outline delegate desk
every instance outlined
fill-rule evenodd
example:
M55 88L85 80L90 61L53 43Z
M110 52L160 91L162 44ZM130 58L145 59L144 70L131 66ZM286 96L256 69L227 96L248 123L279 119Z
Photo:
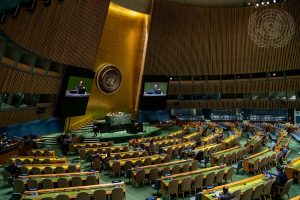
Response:
M110 154L111 158L113 158L114 159L118 154L119 156L118 160L119 159L135 158L137 157L144 157L148 155L148 152L143 150L141 151L130 151L126 152L112 153ZM107 154L99 154L99 156L103 161L107 156ZM123 158L127 156L128 156L127 158Z
M256 146L261 144L262 142L262 136L258 134L257 133L254 137L245 144L245 147L248 147L250 152L254 152L253 151L256 147Z
M114 142L110 141L112 142L105 142L89 143L71 143L69 146L69 151L72 152L75 150L79 149L77 148L82 148L84 147L89 148L94 147L92 148L106 147L113 146L114 144Z
M116 188L122 188L124 192L126 191L124 182L120 182L122 183L114 183L102 184L85 186L71 187L66 188L46 189L34 191L25 191L25 192L22 196L21 200L40 200L44 198L50 197L54 199L59 195L65 195L69 196L70 199L76 199L77 194L82 192L86 192L87 193L91 196L93 196L93 193L98 190L103 190L106 192L106 196L111 194L113 189Z
M159 147L162 146L167 145L165 146L169 146L177 144L182 140L175 138L171 139L169 139L158 141L153 142L153 144ZM151 143L143 143L143 144L145 148L149 148L150 144Z
M28 155L31 156L55 156L55 152L54 150L42 149L31 149L30 151L29 149Z
M40 169L42 173L43 172L44 172L46 167L48 167L52 168L53 171L56 167L62 167L65 171L66 173L68 170L69 166L75 166L77 171L80 172L80 163L56 163L54 164L24 164L20 166L21 172L22 174L22 168L27 168L28 172L30 173L32 169L33 168L35 167Z
M99 184L99 172L97 171L93 172L81 172L71 173L53 174L47 174L35 175L21 176L17 177L24 183L26 189L27 181L30 180L36 180L38 184L42 184L42 181L45 179L50 179L53 183L57 183L59 178L63 178L67 179L68 182L71 182L73 177L79 177L83 180L81 181L86 181L87 177L92 175L95 176L96 176L97 184Z
M262 174L249 178L245 179L227 184L215 187L212 189L208 190L204 190L202 196L202 200L216 200L218 199L215 195L216 190L221 192L223 187L226 186L229 190L230 193L232 193L238 190L241 190L242 193L246 191L247 189L252 188L253 190L259 185L267 183L270 179L264 178L266 177Z
M299 182L300 178L300 157L298 157L295 159L290 163L286 165L285 170L286 174L289 180L290 179L295 179L293 180L297 179Z
M164 136L156 136L154 137L148 137L136 139L137 141L134 143L133 141L135 140L129 140L129 146L138 145L138 146L142 143L147 143L151 141L155 142L156 141L164 140L167 138Z
M165 154L159 155L161 154L156 154L154 155L142 157L132 158L124 159L114 160L110 160L109 162L110 168L112 167L113 163L118 162L120 163L121 167L123 167L127 161L131 161L133 164L134 166L135 164L138 160L142 161L143 164L144 162L147 158L150 158L152 163L158 158L161 158L163 161L167 155Z
M169 137L170 139L175 137L176 138L181 138L188 133L188 129L190 128L185 128L185 129L169 133L168 135L168 139Z
M293 198L289 199L292 200L300 200L300 195L298 196L297 196Z
M199 139L202 135L203 131L204 130L198 132L194 132L186 135L182 137L183 139L183 141L188 142L186 141L191 141Z
M194 146L196 143L192 141L190 142L186 142L173 145L169 146L162 147L162 151L164 152L168 152L167 151L170 147L172 150L172 151L176 148L178 147L179 149L184 147L185 148Z
M200 151L202 154L206 151L208 151L208 152L212 150L213 149L218 149L220 148L220 144L212 143L213 144L209 144L197 147L193 150L196 156Z
M229 156L234 153L239 154L237 153L242 152L242 156L243 155L247 152L246 151L244 147L236 146L235 147L214 153L210 156L210 162L212 166L213 164L213 166L218 164L218 161L223 154L224 157Z
M275 151L280 151L280 149L284 146L286 146L286 148L289 144L291 137L285 137L283 136L279 138L277 142L275 147Z
M181 184L182 180L186 178L191 178L193 183L197 175L203 174L204 181L205 180L207 175L213 172L215 173L215 175L220 171L224 169L225 170L225 174L227 174L228 170L232 167L228 166L224 165L225 166L218 166L207 168L202 169L188 172L167 176L161 178L161 185L160 183L161 189L161 194L164 194L164 192L168 186L171 180L178 180L179 184Z
M221 147L223 150L226 149L230 148L236 145L238 145L240 137L240 135L235 134L233 135L232 135L221 141Z
M250 167L250 166L254 166L254 164L258 159L258 162L260 162L265 158L270 157L274 158L276 156L276 152L272 151L272 149L267 149L263 151L248 157L243 160L243 170L247 172L248 172L252 171Z
M179 166L181 170L182 169L184 165L188 164L189 166L189 171L196 170L192 168L193 163L196 167L197 170L198 161L191 159L189 160L183 160L170 162L158 164L151 165L139 167L137 168L132 168L132 177L135 177L137 173L138 170L144 170L144 171L146 175L150 173L151 169L157 168L160 173L165 167L169 167L171 171L174 166Z
M128 146L112 146L110 147L91 148L84 148L80 149L79 154L79 156L81 160L85 160L89 155L93 155L97 153L101 154L105 153L109 153L126 152L129 150Z
M20 156L18 157L13 157L8 160L9 163L14 162L16 162L18 164L23 164L26 159L27 162L34 163L32 162L36 159L40 161L40 163L45 163L43 162L48 161L50 163L66 163L68 161L67 158L68 157L60 157L54 156L56 157L50 156Z
M201 140L203 144L208 144L212 143L216 141L216 136L213 134L211 134L205 137L202 137Z

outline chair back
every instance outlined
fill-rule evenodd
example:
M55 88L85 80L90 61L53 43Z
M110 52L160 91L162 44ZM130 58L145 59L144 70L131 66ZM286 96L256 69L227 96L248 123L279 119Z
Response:
M93 199L96 200L106 200L106 191L104 190L96 190L93 194Z
M87 175L86 181L86 185L94 185L98 184L97 179L95 175L89 175L88 177Z
M139 183L141 183L145 181L145 171L143 170L138 170L136 174L136 181Z
M152 163L152 159L149 157L145 159L144 162L144 166L151 165Z
M54 171L56 174L65 173L65 171L63 167L61 166L57 166Z
M252 199L255 200L256 199L260 199L263 193L264 188L264 184L262 184L257 186L256 186L254 190L253 189Z
M60 188L64 188L69 187L69 184L67 179L65 178L59 178L57 184L59 189Z
M71 182L72 187L82 186L82 178L80 177L72 177Z
M202 187L203 185L203 174L199 174L199 175L195 177L194 184L194 189L198 189Z
M224 173L225 175L225 170L224 169L220 170L218 173L217 171L216 177L216 181L215 182L219 185L221 185L223 183Z
M77 172L77 167L75 165L71 165L69 166L68 167L68 173L73 173Z
M215 174L215 172L210 172L210 173L206 175L208 176L206 176L204 185L207 186L212 186L214 182Z
M46 164L50 164L51 163L50 159L46 158L48 159L44 159L43 163Z
M28 180L27 181L27 185L29 190L38 190L39 189L39 185L37 181L38 180L30 179Z
M223 154L219 156L217 163L217 165L222 165L224 161L224 154Z
M158 177L158 169L156 168L152 168L150 171L149 175L149 179L150 181L154 181L154 180L158 179L159 175Z
M101 162L100 158L94 158L92 162L92 166L93 170L100 170L101 166Z
M54 187L53 183L51 179L46 179L48 178L42 180L42 185L43 189L53 189Z
M231 167L227 172L225 176L224 177L224 178L226 181L231 180L232 180L232 179L234 172L234 168Z
M40 168L36 167L33 167L31 171L33 175L37 175L41 174L41 172Z
M186 177L188 178L184 178L182 181L181 186L181 192L191 191L189 190L191 190L192 180L190 177Z
M123 189L121 188L115 188L112 190L111 199L114 200L124 200L125 195Z
M143 164L144 163L140 160L137 160L134 165L137 166L141 167Z
M34 158L32 163L35 164L41 164L41 161L39 160L40 159Z
M47 174L53 174L53 169L51 167L47 166L44 168L44 173Z
M163 168L161 173L163 174L161 175L170 174L170 167L165 167Z
M29 159L25 159L22 163L23 164L31 164L31 161Z
M15 179L13 182L13 191L16 193L23 193L25 190L25 186L23 181L18 179Z
M283 196L284 195L288 195L290 189L293 183L293 179L291 179L288 181L287 182L284 186L281 194Z
M56 196L56 200L69 200L70 199L68 195L65 195L64 194Z
M171 180L168 185L168 187L166 193L169 194L169 195L178 193L178 180Z
M172 174L178 174L180 171L180 166L178 165L174 165L176 166L173 166L172 170Z
M236 198L238 200L241 198L241 190L237 190L232 193L235 199Z
M172 156L168 155L164 158L163 163L166 163L171 161L171 157Z
M77 200L90 200L89 194L85 192L81 192L77 194L76 199Z
M123 168L124 168L124 171L126 171L132 168L133 164L132 161L128 160L129 161L126 161Z
M251 200L252 195L253 191L253 190L254 189L250 188L246 190L245 190L241 196L241 200Z
M272 186L274 182L274 180L269 180L265 185L264 184L263 195L268 196L266 195L270 195L272 190Z
M159 157L155 159L154 164L158 164L162 163L162 159Z
M195 160L192 162L191 171L197 170L199 163L197 160Z
M187 163L183 165L182 169L182 173L188 172L190 168L190 165ZM193 166L193 165L192 164L192 166Z
M21 174L25 174L29 175L29 171L27 167L21 166L20 168L20 172Z
M115 173L120 173L121 169L121 165L119 161L115 162L113 162L112 167L112 172Z

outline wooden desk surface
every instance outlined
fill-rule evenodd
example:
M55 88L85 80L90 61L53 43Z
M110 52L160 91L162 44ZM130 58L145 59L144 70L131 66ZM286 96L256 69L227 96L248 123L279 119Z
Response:
M37 159L41 161L42 163L45 159L49 159L51 161L49 162L58 163L65 163L67 161L67 157L50 156L21 156L17 157L13 157L8 160L12 161L21 160L22 162L27 159L31 161L32 163L33 159Z
M55 151L54 150L42 149L31 149L30 152L33 152L31 153L36 154L38 151L42 153L42 154L46 153L44 152L47 151L49 152L51 156L55 156Z
M185 141L193 140L195 137L200 137L202 135L203 131L201 132L194 132L186 135L182 137Z
M250 178L245 179L227 184L216 187L210 190L204 190L203 192L202 199L204 200L219 199L215 197L215 192L218 191L222 191L222 189L224 186L228 187L230 192L232 193L237 190L241 190L242 192L242 193L246 190L250 188L254 188L253 189L257 186L261 184L265 184L268 181L263 174L259 174L261 175L254 176Z
M41 183L43 179L51 179L53 183L54 182L57 182L59 178L66 178L69 182L72 178L73 177L81 177L82 180L86 180L87 177L91 175L95 175L98 182L99 182L99 172L97 171L93 172L81 172L71 173L53 174L49 174L33 175L23 176L19 176L19 179L23 181L25 185L26 183L27 185L27 180L32 179L30 180L35 180L39 183Z
M122 183L115 183L117 184L112 183L104 184L91 185L87 186L71 187L65 188L45 189L36 191L27 191L23 194L21 199L24 200L39 200L48 197L54 198L55 199L57 195L68 195L71 200L72 197L72 199L76 198L76 195L81 192L85 192L92 196L95 191L98 190L105 190L107 194L111 194L112 190L117 187L123 188L124 192L126 191L126 190L124 182L120 182Z
M204 175L204 179L207 177L205 176L212 172L215 172L215 174L221 170L225 169L225 173L226 175L227 171L232 167L224 165L225 166L221 166L223 167L218 166L207 168L197 170L183 173L173 175L164 177L161 178L162 187L163 186L167 187L170 181L173 180L178 180L180 184L183 179L188 177L192 178L193 181L199 174L203 174Z
M21 165L21 167L25 167L29 170L30 170L34 167L36 167L42 170L43 170L47 167L52 167L50 168L54 169L59 166L63 167L65 170L68 169L69 166L71 165L75 165L77 169L81 170L80 169L80 163L73 164L71 163L56 163L52 164L25 164Z
M293 198L289 199L292 200L300 200L300 195L298 196L297 196Z
M165 151L169 148L171 147L173 150L177 147L179 147L179 148L183 146L188 147L189 147L196 144L194 141L190 141L192 142L185 142L177 144L164 147L162 149Z
M197 152L201 151L202 152L206 150L207 149L215 148L216 147L221 145L219 144L213 143L211 144L204 145L202 146L196 147L194 151L198 151Z
M300 170L300 157L295 158L291 163L290 163L286 165L285 170L286 174L288 178L289 179L293 179L294 177L294 172L298 172L299 174Z
M259 135L255 135L252 139L245 144L245 146L252 146L256 143L262 141L262 136Z
M151 169L156 168L160 171L164 168L166 167L170 167L171 170L173 166L179 165L181 167L186 164L190 164L191 167L193 161L195 161L192 159L190 160L183 160L170 162L158 164L151 165L139 167L140 168L132 168L132 172L133 176L135 176L138 169L139 170L144 170L145 172L145 174L149 174Z
M275 156L276 154L276 152L271 150L272 149L267 149L263 151L248 157L243 160L243 167L244 171L250 171L250 167L248 166L255 164L253 163L257 160L259 160L259 162L264 158L271 156Z
M125 166L123 165L127 162L125 161L132 161L134 165L136 161L141 160L143 163L145 159L150 158L151 158L152 162L153 161L158 158L161 158L162 160L168 155L164 154L156 154L154 155L142 157L130 158L126 159L112 160L109 161L109 165L112 166L114 162L119 162L121 166Z
M141 151L134 151L122 152L114 153L110 153L110 155L113 159L116 155L120 155L122 159L125 155L129 155L131 156L135 153L137 152L139 155L140 157L144 152L148 152L143 150ZM103 159L105 159L107 155L108 154L99 154L99 156Z
M229 149L223 150L212 154L211 156L212 158L216 158L218 159L221 155L225 155L223 156L230 154L234 153L232 152L237 152L245 148L240 146L236 146L234 147L233 147Z

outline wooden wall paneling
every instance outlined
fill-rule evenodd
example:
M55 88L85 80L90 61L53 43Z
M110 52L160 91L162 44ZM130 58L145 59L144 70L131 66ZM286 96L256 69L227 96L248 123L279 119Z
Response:
M204 8L155 0L151 20L151 24L145 66L145 74L150 75L172 75L176 74L183 75L229 74L274 71L286 69L300 69L300 57L297 56L300 49L300 30L299 26L295 26L295 33L290 42L285 46L281 48L268 47L264 48L258 47L250 38L248 34L248 24L249 18L253 13L267 9L277 9L284 10L291 14L294 19L296 25L300 23L300 17L297 10L300 10L300 4L295 0L286 1L280 4L273 4L267 7L263 7L255 8L251 7L235 8ZM176 44L172 45L164 39L161 34L168 34L168 41L176 41ZM154 64L156 62L163 62L166 68Z
M71 0L62 1L52 1L51 6L46 7L42 4L37 4L35 11L30 13L27 9L21 9L17 18L7 18L3 24L0 27L12 40L29 51L41 56L57 62L92 69L94 66L95 58L100 40L110 0L93 1Z

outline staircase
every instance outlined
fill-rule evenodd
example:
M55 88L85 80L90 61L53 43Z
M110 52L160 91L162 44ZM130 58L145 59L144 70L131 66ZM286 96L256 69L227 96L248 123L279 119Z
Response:
M98 137L84 137L84 138L83 142L86 143L93 143L100 142L100 138Z
M70 132L73 134L80 135L80 134L93 132L93 122L90 122L88 123L84 126L77 130L74 130Z
M58 145L57 139L58 137L58 133L57 135L47 136L42 136L43 140L44 138L43 143L45 145Z

